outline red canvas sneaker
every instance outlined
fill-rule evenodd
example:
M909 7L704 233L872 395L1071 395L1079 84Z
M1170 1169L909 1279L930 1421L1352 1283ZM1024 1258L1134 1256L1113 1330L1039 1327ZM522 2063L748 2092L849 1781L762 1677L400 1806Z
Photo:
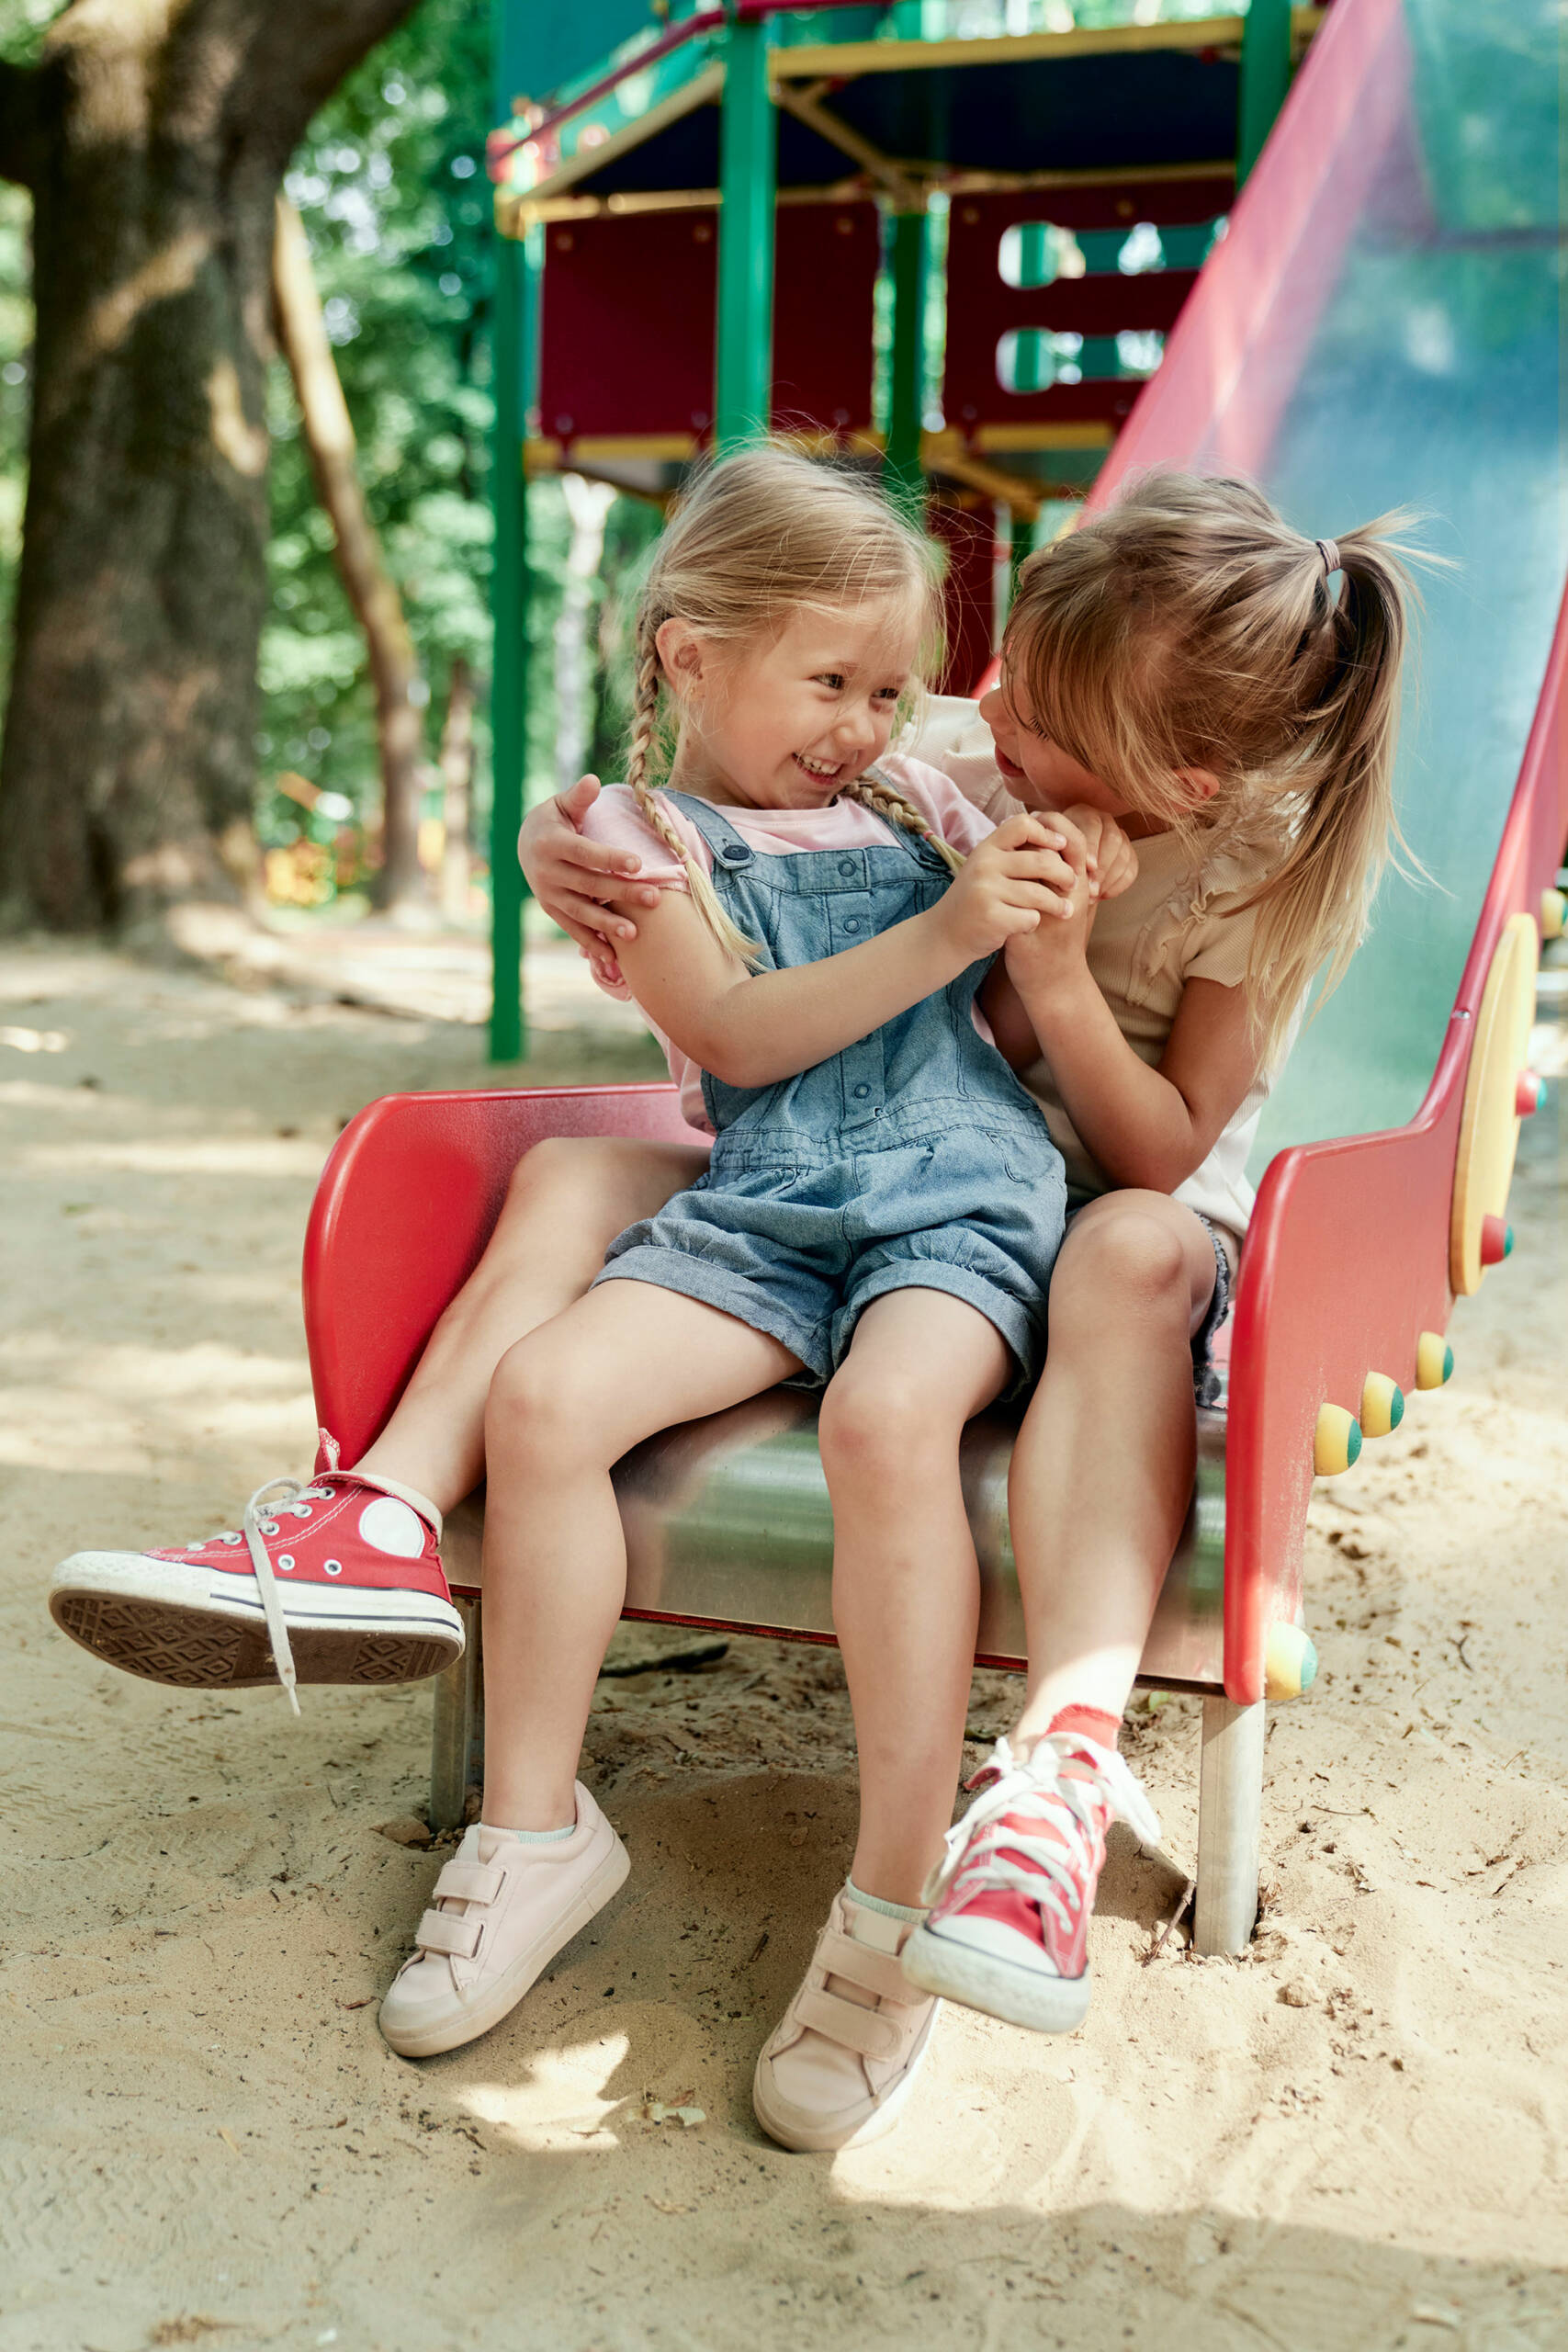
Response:
M388 1684L418 1679L439 1671L462 1655L465 1635L439 1560L441 1515L426 1498L389 1479L336 1470L336 1443L323 1432L321 1457L330 1465L309 1485L283 1476L255 1490L242 1526L186 1546L142 1552L82 1552L56 1569L50 1595L51 1614L64 1632L98 1657L147 1679L186 1688L246 1688L279 1681L298 1713L295 1683Z
M948 1852L924 1890L931 1909L902 1951L903 1972L918 1986L1012 2022L1043 2031L1071 2030L1087 2014L1090 1989L1087 1938L1110 1822L1122 1818L1146 1845L1159 1842L1160 1826L1141 1788L1120 1753L1075 1733L1055 1733L1038 1739L1027 1759L1016 1760L1004 1738L967 1787L977 1792L973 1806L948 1835Z

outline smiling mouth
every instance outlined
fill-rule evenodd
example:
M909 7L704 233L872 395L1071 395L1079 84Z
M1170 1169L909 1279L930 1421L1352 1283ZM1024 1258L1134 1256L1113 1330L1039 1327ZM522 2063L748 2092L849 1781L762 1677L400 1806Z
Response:
M819 781L833 781L841 774L841 763L829 763L814 761L807 755L798 753L792 755L795 763L809 775Z

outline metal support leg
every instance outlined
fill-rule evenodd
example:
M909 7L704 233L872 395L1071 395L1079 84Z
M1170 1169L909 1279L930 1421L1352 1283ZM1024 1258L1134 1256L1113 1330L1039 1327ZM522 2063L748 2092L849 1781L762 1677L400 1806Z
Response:
M1252 0L1244 28L1241 61L1237 142L1237 187L1254 167L1289 90L1292 72L1292 0Z
M1236 1954L1247 1947L1258 1912L1265 1720L1265 1705L1240 1706L1220 1696L1203 1702L1194 1947L1200 1954Z
M479 1599L453 1594L453 1600L464 1621L466 1642L463 1656L434 1679L434 1689L429 1822L436 1835L463 1824L468 1786L482 1767L482 1705L481 1605Z
M720 207L716 334L715 438L720 450L731 450L767 432L771 408L777 126L770 88L768 58L773 30L764 17L735 17L728 27L720 141Z
M889 422L883 476L888 492L919 526L924 526L927 486L920 456L925 404L925 323L929 243L927 218L923 211L896 215L891 224L890 256L894 300Z

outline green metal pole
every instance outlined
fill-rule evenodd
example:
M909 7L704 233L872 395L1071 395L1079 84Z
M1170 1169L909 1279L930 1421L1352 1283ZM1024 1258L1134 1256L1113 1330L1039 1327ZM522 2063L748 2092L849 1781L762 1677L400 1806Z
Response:
M1249 175L1264 145L1289 89L1291 78L1292 0L1250 0L1242 38L1236 176L1238 188Z
M495 393L492 464L494 532L491 593L493 639L491 699L492 780L491 831L492 999L489 1052L492 1062L521 1060L526 1048L522 987L523 909L525 888L515 848L523 814L526 679L526 503L523 462L525 402L525 373L529 257L517 240L497 236L492 367Z
M767 68L772 28L763 17L735 21L728 28L721 132L715 435L718 449L735 447L766 431L770 414L777 133Z
M925 400L924 328L928 269L928 221L924 210L896 215L892 226L891 256L893 314L888 432L883 478L889 494L918 521L923 521L926 484L921 460L921 438Z

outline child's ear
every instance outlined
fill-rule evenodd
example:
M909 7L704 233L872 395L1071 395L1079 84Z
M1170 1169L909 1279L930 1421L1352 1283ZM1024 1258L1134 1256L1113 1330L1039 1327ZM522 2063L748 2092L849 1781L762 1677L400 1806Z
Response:
M1219 778L1211 771L1201 768L1185 768L1176 772L1176 780L1194 809L1205 805L1219 789Z
M700 634L684 617L670 616L657 629L655 642L665 678L678 694L702 682L705 649Z

